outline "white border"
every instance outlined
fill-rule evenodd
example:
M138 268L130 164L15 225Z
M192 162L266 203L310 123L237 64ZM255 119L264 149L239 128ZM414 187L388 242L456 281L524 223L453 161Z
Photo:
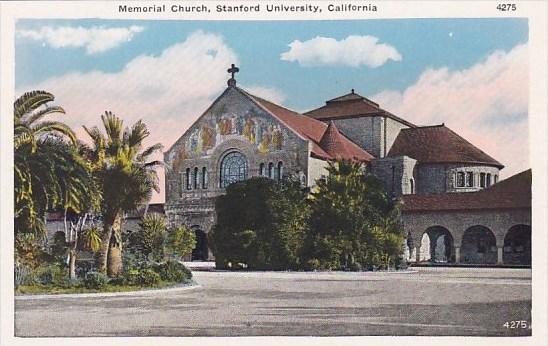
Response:
M530 161L533 171L533 293L532 337L489 337L371 337L302 338L296 337L193 338L14 338L13 259L13 205L12 201L13 181L12 104L14 97L14 25L17 18L71 18L130 19L165 20L169 19L192 20L227 20L226 15L216 13L190 14L163 13L157 14L118 14L118 4L134 5L171 4L198 5L206 1L161 1L61 2L42 1L38 2L0 2L0 48L1 103L0 142L1 163L0 178L1 197L0 202L1 278L0 282L1 296L0 345L67 345L77 343L83 345L155 344L160 345L182 344L189 345L216 345L220 344L263 345L294 344L305 345L320 344L355 345L367 343L393 345L412 344L433 345L484 345L488 344L507 345L547 345L547 287L548 267L546 246L548 242L547 189L547 111L547 20L548 4L543 1L527 1L515 2L518 8L517 12L500 12L496 10L496 4L509 1L494 2L490 1L386 1L343 1L357 5L374 4L379 8L378 12L346 13L332 13L325 11L317 15L280 13L236 14L230 17L231 20L359 19L418 18L491 18L520 17L529 19L530 90L529 117ZM300 3L327 6L327 1L262 1L263 4L270 3L293 5ZM232 1L230 5L243 4L254 4L260 1ZM210 7L224 2L218 1L207 1Z

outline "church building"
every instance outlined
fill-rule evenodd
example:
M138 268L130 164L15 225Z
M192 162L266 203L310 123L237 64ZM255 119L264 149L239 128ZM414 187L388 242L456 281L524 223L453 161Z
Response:
M215 198L223 193L229 184L256 176L263 176L278 180L291 176L299 179L303 185L311 186L328 174L325 168L330 160L343 159L365 163L368 172L381 179L392 196L401 199L404 229L407 235L407 257L409 261L424 261L450 263L491 264L530 264L530 209L530 171L509 179L518 181L509 184L497 183L503 165L444 125L418 126L383 109L376 103L358 94L352 89L350 93L327 101L321 107L301 114L251 94L237 86L234 75L239 69L233 65L228 71L231 75L226 89L164 155L166 167L166 190L165 213L171 225L185 224L197 233L197 245L191 257L198 260L211 260L213 256L207 245L207 234L215 223ZM502 196L507 199L506 204L494 203ZM520 200L512 200L512 193L520 193ZM491 193L500 184L501 188Z

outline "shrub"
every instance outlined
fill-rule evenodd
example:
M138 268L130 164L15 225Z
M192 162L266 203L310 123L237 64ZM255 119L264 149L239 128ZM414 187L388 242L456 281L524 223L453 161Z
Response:
M191 279L192 275L191 271L187 268L181 263L173 260L169 260L155 266L154 269L160 276L162 280L170 282L184 282Z
M68 271L64 268L57 265L50 265L41 267L36 270L35 275L37 283L44 285L52 285L64 287L68 279Z
M144 269L139 272L138 280L140 284L144 286L151 286L156 284L161 280L160 275L153 270L151 269Z
M15 287L18 287L24 285L34 285L37 283L37 279L33 270L30 268L24 265L20 264L16 264L14 269L14 273L15 277L14 276Z
M84 282L84 286L89 289L99 289L103 288L107 285L109 281L108 277L104 274L99 272L88 272L83 282Z
M140 270L138 269L130 269L125 272L124 279L125 283L129 285L138 285L139 283L139 276Z
M314 258L307 261L306 269L311 271L315 271L321 269L321 264L319 260L315 258Z
M136 269L128 270L125 275L124 279L126 284L130 285L134 285L151 286L157 284L161 279L160 274L151 269Z

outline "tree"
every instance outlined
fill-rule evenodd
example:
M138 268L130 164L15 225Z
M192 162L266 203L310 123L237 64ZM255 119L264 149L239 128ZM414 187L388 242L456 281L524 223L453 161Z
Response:
M196 245L196 237L194 232L183 225L172 229L168 231L168 233L165 245L165 252L168 256L172 257L179 258L189 255L192 251Z
M161 260L164 255L164 244L166 237L166 224L165 217L157 213L151 213L143 216L139 225L139 229L136 231L131 233L128 242L128 246L132 248L132 250L147 259L150 257L155 260Z
M234 264L241 263L245 264L251 269L266 269L281 270L298 268L299 262L298 252L304 238L308 208L306 202L306 190L303 190L298 182L287 181L281 184L269 179L261 177L257 177L229 185L226 190L226 195L219 196L216 203L217 222L212 231L211 237L217 267L226 268L230 262Z
M23 94L14 103L14 156L15 228L16 236L21 236L29 238L43 237L45 233L45 226L43 220L46 210L57 205L63 197L57 182L59 177L54 174L56 159L66 157L68 143L76 145L76 138L72 130L66 125L60 122L43 120L45 116L66 113L61 107L47 104L54 101L54 95L45 91L32 91Z
M319 269L352 269L388 267L399 254L403 240L401 228L397 220L397 208L385 191L381 182L373 176L365 174L363 166L359 163L343 161L329 162L328 168L329 176L326 180L319 180L317 186L311 197L311 204L310 231L307 235L302 254L303 262ZM399 241L400 246L396 249L393 245Z
M45 236L45 225L43 221L46 211L54 209L64 209L65 221L65 234L67 234L67 213L81 213L95 206L97 201L94 183L87 164L80 157L74 133L68 126L60 122L43 120L45 116L65 113L61 107L48 105L54 98L53 94L43 91L33 91L24 94L14 102L15 203L15 211L16 255L20 255L24 248L23 243L39 240ZM71 233L68 246L71 278L74 278L74 263L76 255Z
M119 275L123 269L122 258L122 240L121 227L123 213L135 209L140 205L150 199L153 190L159 191L158 180L155 168L162 164L158 161L149 161L150 157L163 149L159 143L143 149L143 142L150 134L145 124L140 120L130 128L124 128L122 120L112 113L107 111L101 118L105 131L104 135L96 126L90 129L83 127L92 140L92 145L84 147L84 155L90 163L94 175L103 194L101 209L103 221L103 231L101 237L101 244L97 258L97 265L99 272L107 273L110 277Z

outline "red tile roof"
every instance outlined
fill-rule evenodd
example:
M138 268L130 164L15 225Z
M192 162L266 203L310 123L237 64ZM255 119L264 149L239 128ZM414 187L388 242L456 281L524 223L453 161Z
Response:
M323 106L305 113L304 114L315 119L324 121L349 118L377 116L387 117L397 121L410 127L415 127L415 125L379 107L378 104L352 91L351 93L326 101L326 105Z
M422 195L404 195L401 197L402 203L402 212L448 211L449 210L478 210L501 209L510 209L531 208L531 183L532 177L531 170L529 169L499 182L486 189L476 192L451 193Z
M411 128L401 130L398 136L392 146L387 156L408 156L415 159L421 163L463 163L482 164L494 166L501 168L505 166L442 124L434 126Z
M332 146L328 148L323 146L321 142L323 137L329 129L325 123L303 115L253 95L240 88L236 88L254 102L271 114L282 123L296 132L305 139L310 141L312 145L312 156L326 160L332 160L338 158L348 160L356 160L364 162L372 160L373 156L346 137L341 134L337 131L336 139L343 151L336 156Z
M320 141L320 147L333 158L340 158L361 161L368 161L374 157L349 140L340 133L333 121L330 121L328 126Z

